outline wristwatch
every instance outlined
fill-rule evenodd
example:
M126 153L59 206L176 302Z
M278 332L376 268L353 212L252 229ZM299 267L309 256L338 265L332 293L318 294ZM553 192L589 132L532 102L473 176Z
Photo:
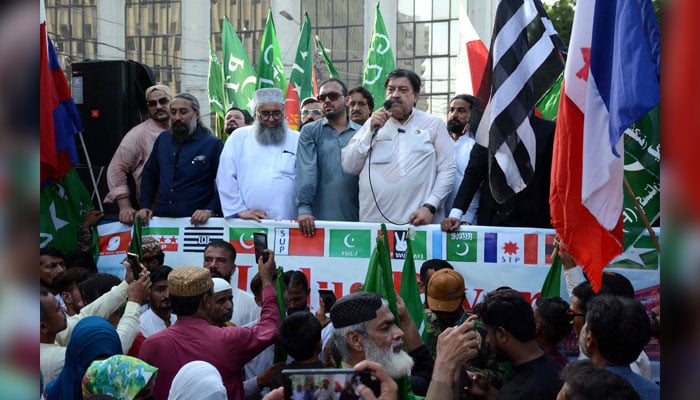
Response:
M425 203L421 206L426 208L433 214L435 214L437 210L436 209L434 206L428 203Z

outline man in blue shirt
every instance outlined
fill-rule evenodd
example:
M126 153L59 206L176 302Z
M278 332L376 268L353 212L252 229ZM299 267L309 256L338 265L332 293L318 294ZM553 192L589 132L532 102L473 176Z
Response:
M651 338L651 323L644 307L641 303L627 297L607 295L600 295L593 298L587 306L586 320L579 336L580 348L591 360L596 367L606 369L626 379L637 392L641 400L660 399L660 389L658 385L646 378L633 372L628 364L636 360L643 348Z
M342 168L341 159L341 151L361 127L348 118L346 101L347 87L341 80L330 78L321 84L318 98L323 106L325 117L305 125L301 131L297 150L296 167L296 203L298 207L298 219L300 228L306 236L313 236L315 228L314 220L351 221L359 221L358 184L358 177L345 173Z
M150 156L144 167L141 184L140 215L145 224L151 216L172 217L182 217L191 216L191 223L196 225L205 223L209 218L220 214L219 200L215 184L215 179L223 144L220 140L212 135L210 130L202 124L200 117L200 107L197 98L187 93L179 93L173 99L170 106L171 120L171 131L162 132L155 142Z

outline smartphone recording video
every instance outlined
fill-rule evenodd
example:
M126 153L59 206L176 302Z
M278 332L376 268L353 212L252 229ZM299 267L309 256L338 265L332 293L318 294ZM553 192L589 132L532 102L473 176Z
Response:
M380 393L380 382L371 377L371 371L367 370L358 372L352 369L338 369L331 368L327 369L297 369L299 370L286 369L282 371L284 382L284 387L285 399L312 398L328 398L361 399L356 393L357 386L361 383L372 389L377 397Z
M255 256L256 264L258 259L262 256L263 258L263 262L267 262L269 257L268 254L263 252L263 250L268 249L267 234L260 232L253 232Z

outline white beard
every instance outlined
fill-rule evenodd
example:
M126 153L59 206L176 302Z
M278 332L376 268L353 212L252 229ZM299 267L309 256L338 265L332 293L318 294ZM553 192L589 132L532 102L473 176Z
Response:
M286 135L286 121L284 121L275 128L270 128L264 127L257 119L254 123L255 135L256 140L261 144L265 146L268 145L277 145L283 143L285 139Z
M375 345L370 338L365 338L364 342L366 359L382 365L390 377L394 379L398 379L409 374L414 364L414 361L409 354L402 350L396 354L392 349L396 345L400 343L394 342L390 348L386 349L381 348Z

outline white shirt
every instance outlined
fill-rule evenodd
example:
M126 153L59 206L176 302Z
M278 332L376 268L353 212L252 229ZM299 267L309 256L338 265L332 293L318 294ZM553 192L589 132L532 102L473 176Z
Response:
M164 321L149 308L149 309L140 316L140 332L146 337L148 337L167 328ZM172 325L177 319L177 315L170 313L170 324Z
M470 156L475 140L466 134L464 134L455 141L452 142L455 155L455 161L456 167L454 185L452 191L445 202L445 217L449 217L449 211L453 208L453 204L464 176L464 174L469 162ZM477 191L474 196L466 212L460 220L467 222L472 225L476 223L477 212L480 195L480 191Z
M216 179L216 183L220 198L224 218L234 217L239 212L250 209L259 209L266 212L268 219L288 220L297 218L297 207L295 203L296 189L295 177L296 171L295 167L297 146L299 136L298 132L288 129L284 142L278 145L261 145L255 137L255 125L237 129L235 134L229 137L221 154Z
M261 309L255 302L254 297L246 291L234 287L232 288L233 296L233 315L231 321L237 326L247 326L255 323L259 321Z
M434 216L433 223L439 223L444 217L443 203L452 190L455 177L455 160L450 137L444 122L440 119L415 108L404 124L390 118L374 138L370 126L372 120L367 121L342 151L341 162L346 173L360 176L359 181L359 214L361 222L390 222L382 216L377 207L377 202L383 214L394 222L399 224L408 222L409 215L426 203L430 204L438 210Z

